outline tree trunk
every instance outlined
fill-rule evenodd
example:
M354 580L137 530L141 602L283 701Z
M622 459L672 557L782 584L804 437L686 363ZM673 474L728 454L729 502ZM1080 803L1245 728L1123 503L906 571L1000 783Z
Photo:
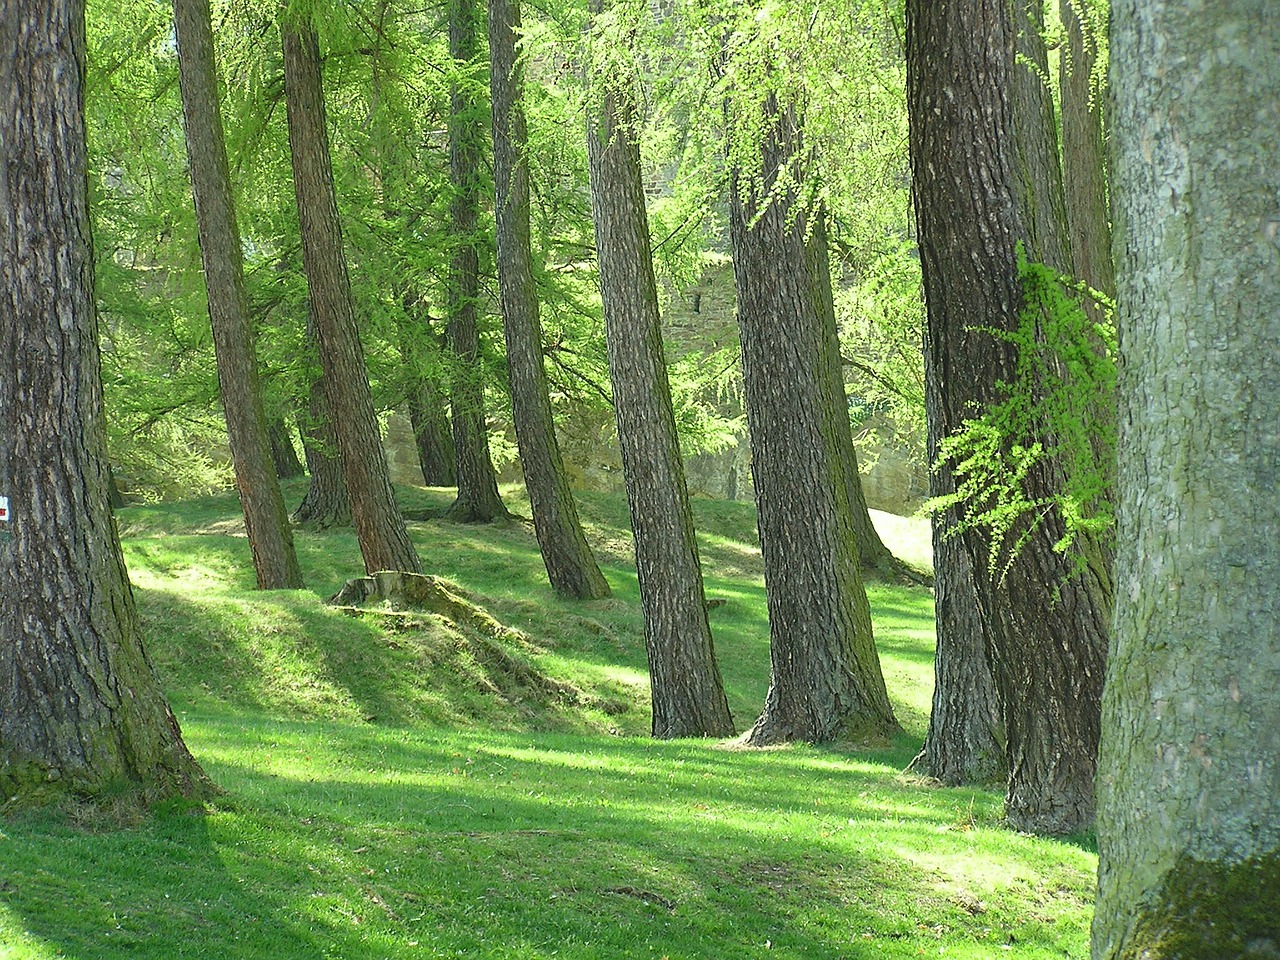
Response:
M128 790L144 800L205 793L210 787L184 743L144 651L132 595L108 500L108 479L88 212L84 109L85 42L84 5L76 0L34 0L0 7L0 47L8 58L0 88L0 317L0 473L11 512L0 550L0 811L48 802L62 796L98 798Z
M1103 139L1102 93L1095 97L1091 80L1097 57L1096 38L1086 34L1077 9L1083 0L1060 0L1060 16L1065 30L1067 46L1060 60L1062 148L1066 212L1072 259L1077 277L1090 287L1110 297L1115 296L1115 278L1106 190L1107 161ZM1087 304L1097 320L1097 311Z
M290 426L282 415L268 421L267 428L275 474L278 479L291 479L305 474L305 467L299 459L292 440Z
M357 535L368 573L384 570L419 571L419 561L396 504L372 399L354 314L333 184L317 37L313 24L286 20L281 25L283 44L289 138L308 286L329 408Z
M926 370L931 378L927 401L931 438L944 437L1001 396L1001 382L1012 382L1016 355L1012 344L985 331L1015 330L1023 300L1014 242L1026 237L1015 189L1018 183L1010 90L1015 34L1011 11L1001 0L964 0L947 4L909 0L907 40L910 142L920 247L927 306ZM1070 562L1052 549L1062 530L1061 517L1051 516L1019 548L1002 577L991 570L987 538L974 529L960 535L986 635L985 643L1002 704L1009 771L1007 816L1018 829L1063 834L1088 828L1092 819L1099 702L1111 594L1105 564L1095 564L1077 575ZM1026 480L1025 493L1036 501L1058 483L1055 464L1045 462ZM966 591L964 567L939 573ZM939 641L944 654L967 649L949 637ZM939 609L939 632L959 627Z
M350 501L337 448L337 438L332 425L324 378L323 375L312 383L308 419L302 432L304 452L310 479L307 492L293 515L294 522L322 529L332 526L344 526L350 524L352 518Z
M730 213L745 394L770 623L772 674L765 706L747 741L754 745L800 740L814 742L887 735L897 730L873 640L870 613L859 570L853 526L851 489L858 485L841 370L822 211L800 210L796 193L777 186L771 176L801 156L800 133L790 112L770 102L762 168L771 175L761 186L734 181ZM775 187L783 191L763 204Z
M1117 610L1104 706L1099 785L1099 892L1093 930L1095 959L1273 957L1280 954L1280 641L1276 586L1280 578L1280 375L1280 272L1276 247L1280 229L1280 11L1258 0L1223 0L1210 4L1115 0L1113 10L1114 181L1122 407L1118 488Z
M406 402L424 483L428 486L455 486L458 481L452 430L447 409L448 400L438 386L435 378L426 376L422 371L422 341L432 334L427 321L418 321L411 315L401 323L399 332L401 357L409 379Z
M633 101L610 80L588 123L589 172L609 361L620 446L634 538L653 703L654 737L730 736L734 731L710 634L695 534L674 418L662 342L639 149L635 137L636 112ZM593 13L600 14L602 1L592 0Z
M252 329L248 320L241 249L224 140L208 0L174 0L173 4L187 149L219 381L232 460L259 589L296 589L304 586L286 510L276 474L262 401Z
M489 18L498 272L516 436L537 537L551 586L561 597L592 599L610 596L609 587L584 536L559 449L546 379L539 308L532 268L526 124L523 106L523 64L519 56L520 0L489 0Z
M454 249L450 265L448 341L454 359L450 388L459 495L445 516L464 522L485 522L509 516L500 499L489 448L477 322L479 296L478 255L480 240L479 213L482 205L483 107L475 93L472 75L452 83L449 126L450 176L453 192L450 210ZM479 0L448 0L449 48L456 72L473 74L479 54Z

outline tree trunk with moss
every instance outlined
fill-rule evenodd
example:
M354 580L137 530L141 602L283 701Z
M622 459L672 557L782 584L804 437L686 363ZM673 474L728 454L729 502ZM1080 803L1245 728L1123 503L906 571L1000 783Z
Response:
M449 165L452 194L450 210L453 250L449 270L449 316L447 334L452 363L450 387L458 488L457 499L445 516L463 522L485 522L509 516L500 498L489 447L478 327L480 224L485 116L483 98L476 93L482 82L476 74L480 49L481 11L479 0L447 0L449 49L457 75L452 83L449 122Z
M520 52L521 17L519 0L489 0L489 21L498 269L515 431L538 542L551 585L559 595L577 599L595 599L610 596L610 589L584 536L560 452L546 378L537 292L533 276L526 124L523 105L524 70Z
M259 589L296 589L304 585L278 480L262 400L252 328L249 321L244 282L242 254L224 140L208 0L175 0L173 5L186 143L219 382L235 478Z
M0 530L0 811L71 798L98 798L130 791L144 801L202 794L210 787L188 751L147 658L108 498L109 487L88 215L84 109L85 45L84 4L75 0L32 0L0 7L0 48L9 59L0 88L0 317L0 493L10 498L11 519Z
M766 179L760 184L734 183L729 209L746 401L769 614L772 673L764 710L747 739L754 746L799 740L813 742L887 735L897 730L873 640L869 606L861 578L854 532L851 489L858 485L847 404L841 372L822 210L801 209L797 193L780 186L771 176L791 163L804 167L800 132L792 112L779 110L772 98L765 112L771 125L761 146Z
M637 110L625 82L598 76L592 78L598 90L604 87L588 120L587 138L591 194L614 406L634 539L653 705L654 737L729 736L735 731L720 677L707 615L699 557L675 423L661 334L639 147L636 137ZM599 15L603 2L592 0L592 10Z
M356 531L367 572L386 570L419 571L419 561L394 497L353 308L332 175L317 33L310 21L286 19L281 23L289 139L311 311L324 378L324 387Z
M1099 784L1099 893L1093 931L1095 960L1274 957L1280 954L1280 631L1275 590L1280 578L1280 376L1280 205L1280 10L1259 0L1190 4L1168 0L1114 0L1112 41L1117 255L1122 408L1118 489L1118 584L1114 650L1107 674Z
M1004 398L1002 384L1013 382L1017 354L1011 342L988 331L1016 331L1024 301L1015 244L1027 240L1022 213L1011 88L1016 34L1011 7L1002 0L961 0L945 4L908 0L907 49L910 144L921 260L927 307L926 368L931 384L926 397L931 439L949 436L969 417ZM1062 517L1053 513L1028 535L1004 570L992 570L987 532L971 528L957 536L967 565L939 573L967 590L961 578L971 574L988 657L1002 707L1009 774L1006 813L1013 826L1032 832L1063 834L1089 829L1092 819L1101 686L1109 627L1111 586L1105 562L1079 570L1053 547L1065 531ZM1061 487L1057 464L1043 460L1022 483L1024 498L1036 503ZM947 645L950 636L939 644L942 651L973 650L962 642ZM939 616L939 631L961 626Z

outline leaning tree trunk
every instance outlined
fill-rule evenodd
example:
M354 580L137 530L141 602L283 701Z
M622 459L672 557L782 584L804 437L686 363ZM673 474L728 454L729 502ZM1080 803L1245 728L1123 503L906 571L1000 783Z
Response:
M873 640L869 607L859 571L850 497L856 467L840 365L822 210L801 209L797 194L769 178L759 185L735 180L729 205L746 401L770 625L772 673L764 710L747 739L753 746L797 740L814 742L887 735L897 730ZM762 169L773 174L801 156L800 134L791 111L780 111L770 98Z
M475 91L474 71L479 54L479 0L448 0L449 47L455 71L463 75L452 83L449 128L449 167L453 193L450 208L453 250L449 271L449 295L450 307L447 335L453 362L450 388L459 495L445 516L464 522L485 522L509 516L500 498L489 448L477 320L479 297L479 250L481 241L479 215L482 203L483 109Z
M1280 581L1280 380L1280 256L1280 166L1280 10L1258 0L1190 4L1168 0L1113 0L1112 67L1114 106L1114 182L1122 408L1118 486L1117 609L1105 696L1099 783L1099 891L1093 929L1095 960L1154 958L1259 958L1280 956L1280 633L1275 585Z
M710 633L695 533L677 436L662 342L639 149L635 136L636 111L632 100L614 79L593 77L605 90L589 123L587 137L591 193L614 405L633 531L653 703L654 737L729 736L734 732ZM593 11L599 15L602 0L592 0Z
M907 37L910 140L919 240L927 305L926 368L933 381L927 398L931 437L946 437L967 418L1002 398L1002 382L1012 382L1016 355L1011 343L986 331L1013 331L1023 302L1014 242L1025 237L1015 186L1017 177L1010 89L1015 36L1011 10L1003 0L960 0L946 4L909 0ZM1062 534L1061 517L1051 516L1031 533L1001 576L989 563L990 544L982 533L973 529L959 535L973 579L1006 729L1009 778L1006 813L1016 827L1037 832L1066 833L1086 829L1092 820L1100 693L1111 595L1104 563L1078 573L1052 546ZM1026 479L1025 494L1035 501L1057 488L1057 466L1048 461ZM940 631L954 625L939 619ZM957 87L952 77L969 78ZM953 643L943 651L964 649Z
M100 799L130 791L147 800L204 793L210 787L186 747L142 646L134 603L110 507L87 199L84 108L85 44L84 5L76 0L32 0L0 7L0 47L7 61L0 87L0 319L0 493L10 498L11 521L0 525L0 812L68 797Z
M235 477L259 589L295 589L304 586L284 502L277 478L263 405L244 285L242 255L224 140L208 0L173 0L174 17L189 168L205 276L218 375Z
M332 526L344 526L352 523L351 505L338 451L336 434L332 425L332 418L323 374L311 384L308 415L301 431L309 480L308 489L292 518L299 524L323 529Z
M281 24L290 146L308 286L326 392L356 532L367 571L396 570L418 573L420 564L394 497L354 315L332 177L317 34L311 22L286 20Z
M406 404L424 483L428 486L454 486L458 483L455 451L451 425L448 413L448 400L438 385L438 378L424 374L424 341L431 336L429 321L415 316L417 308L410 303L411 298L405 295L406 316L399 324L399 347L407 378Z
M546 378L538 300L532 269L526 123L523 106L523 63L518 52L521 21L519 0L489 0L489 26L496 200L495 207L499 281L516 436L538 542L551 585L559 595L577 599L597 599L611 594L583 532L558 445Z
M284 416L279 416L268 421L267 428L275 474L278 479L291 479L305 474L305 466L299 459L291 435L291 429Z

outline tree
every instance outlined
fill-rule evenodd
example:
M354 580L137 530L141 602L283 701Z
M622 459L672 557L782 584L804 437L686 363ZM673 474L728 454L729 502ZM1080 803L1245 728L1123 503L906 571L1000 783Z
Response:
M305 268L327 399L358 539L368 573L386 570L419 572L419 562L395 500L374 408L353 309L329 155L318 39L312 22L286 14L281 21L288 128Z
M1015 129L1010 95L1016 36L1012 12L1001 0L976 0L939 4L910 0L907 6L908 95L911 156L927 314L926 362L930 440L950 436L968 418L1004 398L1001 384L1013 382L1018 352L1008 335L1019 329L1024 300L1015 244L1027 237L1016 192ZM1065 517L1050 509L1036 526L1015 529L1011 543L992 564L991 544L983 531L970 527L955 535L973 574L979 620L1002 707L1009 774L1006 814L1013 825L1033 832L1066 833L1086 829L1092 821L1101 680L1107 642L1111 584L1105 563L1087 563L1082 570L1053 548L1066 532ZM1051 459L1041 459L1021 482L1027 500L1041 503L1062 485L1060 469ZM974 609L966 609L964 619L939 620L939 630L973 622Z
M805 154L794 110L782 108L771 94L764 108L760 183L752 182L741 169L732 184L730 219L745 393L770 622L772 674L765 706L747 741L755 745L800 740L820 742L846 737L883 736L897 729L874 645L869 607L859 571L851 498L856 466L839 358L823 210L811 207L793 184L803 182Z
M221 394L233 464L259 589L295 589L304 586L276 473L259 384L256 356L246 303L241 249L224 140L208 0L174 0L174 17L190 174L199 232Z
M582 600L610 596L610 590L583 533L559 449L546 378L538 300L532 268L526 126L523 104L524 71L520 53L521 14L519 0L489 0L489 22L498 270L515 430L538 541L551 585L561 595Z
M676 430L664 356L636 126L638 117L633 91L634 73L614 59L605 59L597 43L591 69L593 96L587 135L592 206L616 420L633 531L653 703L654 737L729 736L734 731L716 659L707 615L699 557ZM649 15L631 5L609 8L624 16ZM591 0L595 18L602 16L603 0ZM626 62L626 44L614 49Z
M1099 895L1093 930L1094 958L1272 957L1280 943L1280 773L1280 629L1274 587L1280 574L1280 446L1274 426L1280 416L1280 271L1276 270L1280 177L1280 16L1273 5L1253 0L1194 5L1163 0L1114 0L1111 33L1116 247L1122 379L1115 640L1107 677L1099 774Z
M205 793L210 787L190 755L144 652L132 595L110 508L87 198L84 104L85 44L84 5L76 0L43 0L0 7L0 46L9 60L0 80L0 317L0 470L12 515L0 538L0 794L3 808L66 796L95 798L125 788L148 800Z
M479 54L480 0L448 0L449 48L456 73L451 89L449 123L449 168L453 194L450 205L453 251L449 268L449 317L447 333L453 364L450 388L459 495L446 516L464 522L484 522L508 516L500 499L489 449L478 332L480 216L482 191L481 168L484 153L483 102L475 72Z
M298 523L320 528L349 525L352 519L351 503L338 450L338 442L333 423L333 415L323 372L318 370L310 386L307 412L303 420L302 439L309 480L307 491L292 518ZM307 343L314 350L316 340L314 311L308 308Z

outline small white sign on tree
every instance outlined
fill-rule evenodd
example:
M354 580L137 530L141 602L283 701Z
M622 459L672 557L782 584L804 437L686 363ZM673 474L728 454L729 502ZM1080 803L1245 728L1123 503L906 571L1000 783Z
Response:
M0 522L7 522L9 519L9 501L7 496L0 496Z

